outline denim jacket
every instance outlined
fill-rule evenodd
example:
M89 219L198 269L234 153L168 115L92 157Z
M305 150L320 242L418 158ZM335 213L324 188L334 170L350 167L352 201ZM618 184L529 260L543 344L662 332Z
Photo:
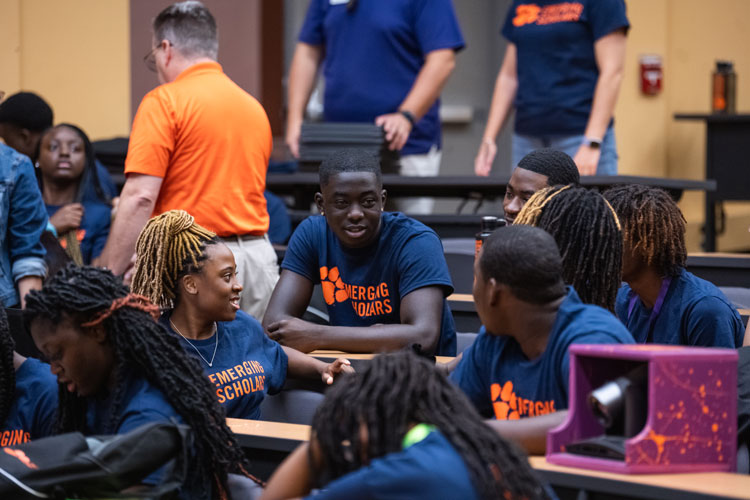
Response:
M27 276L45 276L47 267L44 260L45 250L40 240L41 236L47 225L48 218L31 162L27 157L18 153L4 144L0 144L0 245L2 249L0 256L0 303L6 307L20 303L14 284L20 279Z

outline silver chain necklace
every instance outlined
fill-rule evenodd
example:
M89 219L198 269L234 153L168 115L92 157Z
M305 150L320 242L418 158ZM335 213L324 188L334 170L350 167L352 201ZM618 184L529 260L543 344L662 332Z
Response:
M211 366L212 368L218 346L218 331L216 323L214 323L214 333L216 336L216 341L214 351L210 362L205 358L197 347L184 335L177 328L171 319L169 319L170 324L175 331L184 339L188 342L210 368Z

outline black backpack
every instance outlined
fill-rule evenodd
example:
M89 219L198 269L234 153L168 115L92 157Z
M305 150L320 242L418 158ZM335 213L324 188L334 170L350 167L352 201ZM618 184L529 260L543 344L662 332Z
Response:
M112 436L86 437L77 432L58 435L0 449L0 498L14 499L99 497L116 498L159 498L174 492L182 485L185 478L189 451L191 447L191 434L189 426L166 422L157 422L144 425L126 434ZM156 486L141 485L141 481L164 465L162 482Z

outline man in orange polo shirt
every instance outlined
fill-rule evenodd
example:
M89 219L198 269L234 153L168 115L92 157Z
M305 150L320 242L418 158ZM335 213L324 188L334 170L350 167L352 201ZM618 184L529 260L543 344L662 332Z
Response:
M218 43L216 24L212 14L198 1L185 1L168 6L153 21L153 49L145 60L154 67L162 84L143 98L133 123L125 169L127 178L109 238L98 263L122 275L129 267L138 235L149 217L174 209L183 209L193 215L197 223L217 233L233 251L243 287L241 308L260 320L279 276L275 253L266 235L269 219L263 194L268 162L272 147L272 136L268 118L260 103L229 79L217 62Z

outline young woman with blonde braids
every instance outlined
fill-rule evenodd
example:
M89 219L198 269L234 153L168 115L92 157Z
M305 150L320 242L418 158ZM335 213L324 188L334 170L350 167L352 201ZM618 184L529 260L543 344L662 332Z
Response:
M147 297L164 310L160 322L164 328L178 337L186 351L197 359L216 388L216 396L230 418L256 418L260 417L260 405L266 393L273 394L281 390L287 377L321 378L329 385L338 373L351 370L350 363L342 358L328 364L287 347L282 346L268 338L258 321L239 309L241 287L236 278L236 265L232 252L216 235L195 223L193 217L183 210L172 210L151 219L140 234L136 248L137 257L132 285L133 292Z

